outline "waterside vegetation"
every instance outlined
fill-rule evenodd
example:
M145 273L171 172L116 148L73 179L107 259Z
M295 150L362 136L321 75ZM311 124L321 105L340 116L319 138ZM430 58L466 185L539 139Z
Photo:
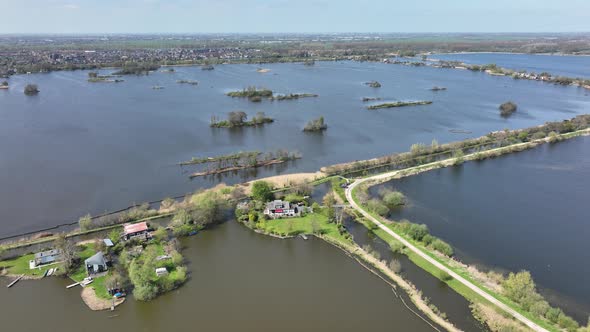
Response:
M227 120L220 120L214 116L211 117L210 127L215 128L236 128L245 127L260 126L265 124L274 122L274 119L266 116L264 112L259 112L249 121L247 121L247 114L242 111L233 111L228 113Z
M384 103L367 106L368 111L369 110L373 110L387 108L403 107L407 106L411 106L428 105L434 103L431 101L411 101L407 102L401 101L397 101L399 102L394 102Z
M327 130L328 127L325 121L323 116L320 116L319 118L311 120L306 124L303 130L305 132L320 132L326 130Z

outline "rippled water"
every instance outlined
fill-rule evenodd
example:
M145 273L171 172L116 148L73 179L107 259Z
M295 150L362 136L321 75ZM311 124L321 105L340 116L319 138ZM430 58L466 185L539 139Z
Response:
M271 72L257 74L255 65L219 65L212 71L203 71L198 67L177 67L174 74L157 72L147 76L127 76L122 84L87 83L87 71L61 72L15 76L10 79L11 89L0 93L0 235L14 234L77 219L87 213L96 214L138 203L186 193L224 181L234 183L257 177L293 172L314 171L326 165L408 150L412 143L436 140L444 142L479 136L493 130L527 127L551 120L561 120L590 110L590 98L585 90L463 71L420 68L374 63L340 62L319 62L313 67L296 64L264 64ZM211 156L249 150L272 151L281 148L301 151L303 159L291 163L256 171L189 180L187 169L174 165L195 156ZM232 110L243 110L252 115L261 110L277 121L265 127L236 130L211 129L207 126L212 115L222 117ZM288 101L254 103L225 96L225 92L249 85L267 87L279 93L305 92L317 93L320 97ZM384 100L434 100L433 105L367 111L361 97L380 97ZM301 132L307 120L324 115L330 128L322 135ZM500 118L497 106L507 100L515 100L520 110L510 119ZM22 92L24 84L37 83L41 91L37 97L26 97ZM197 86L176 84L177 79L194 79L201 83ZM370 88L362 83L377 79L383 86L378 89ZM433 92L428 89L435 85L448 87L447 91ZM451 129L469 130L471 134L452 134ZM164 86L162 90L152 90L153 85Z

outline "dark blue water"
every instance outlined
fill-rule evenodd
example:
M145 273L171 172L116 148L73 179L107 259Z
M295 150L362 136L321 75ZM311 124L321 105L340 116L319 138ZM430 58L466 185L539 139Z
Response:
M548 72L553 75L565 76L575 78L590 78L590 57L586 56L573 56L518 54L496 53L457 53L453 54L434 54L430 57L434 59L460 61L469 64L490 64L494 63L501 67L516 70L524 70L537 73Z
M430 143L432 139L445 142L480 136L493 130L527 127L545 122L565 119L590 110L590 97L581 89L462 71L400 66L375 63L340 62L321 62L312 67L296 64L263 65L272 71L266 74L256 73L256 65L219 65L212 71L203 71L198 67L178 67L174 74L158 72L148 76L128 76L122 84L87 83L87 71L65 72L15 76L10 79L11 89L0 93L0 235L14 234L77 219L87 213L96 214L138 203L186 193L224 181L234 183L258 177L294 172L315 171L325 165L405 151L415 142ZM189 180L187 170L174 164L195 156L211 156L250 150L273 151L279 148L302 152L303 159L276 167L249 172ZM221 117L234 110L242 110L252 115L261 110L277 121L265 127L239 130L210 129L208 125L212 114ZM242 88L250 85L262 86L280 93L302 92L317 93L319 97L289 101L252 103L223 95L228 91ZM385 100L434 100L433 105L372 111L365 110L361 97L381 97ZM302 133L306 121L324 115L329 127L324 134ZM514 100L519 106L519 111L507 120L499 116L498 105L507 100ZM27 97L22 92L26 83L37 83L41 91L37 97ZM201 83L197 86L176 84L177 79L194 79ZM383 84L380 89L370 88L362 83L376 79ZM435 93L428 89L435 85L448 87L447 91ZM452 134L451 129L469 130L471 134ZM164 86L163 90L152 90L153 85Z
M590 249L590 211L588 207L590 195L590 136L550 145L545 145L526 151L480 162L467 162L461 166L441 169L394 181L384 185L402 191L409 200L409 206L391 214L395 220L405 218L417 223L426 223L433 234L451 243L456 249L458 257L465 261L504 271L528 270L552 304L558 305L584 323L590 313L590 284L586 281L590 271L588 260ZM380 187L373 187L373 193Z

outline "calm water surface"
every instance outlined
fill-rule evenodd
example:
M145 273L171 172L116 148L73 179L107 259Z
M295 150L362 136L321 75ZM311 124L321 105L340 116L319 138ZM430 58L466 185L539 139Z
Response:
M430 57L434 59L460 61L469 64L489 64L494 63L501 67L516 70L524 70L537 73L548 72L554 75L566 76L576 78L590 78L590 57L586 56L570 56L519 54L495 53L458 53L454 54L434 54Z
M414 222L427 224L433 234L451 243L457 250L458 257L467 262L508 271L528 270L551 302L562 307L585 324L590 313L590 286L586 277L590 274L588 255L590 251L590 212L588 208L590 181L590 137L583 137L551 145L545 145L526 151L480 162L468 162L459 167L445 168L390 182L382 186L399 189L408 197L410 205L392 214L394 220L405 218ZM374 194L379 190L378 186L371 189Z
M186 193L224 181L234 183L257 177L293 172L314 171L326 165L408 150L410 144L435 140L445 142L483 135L491 130L526 127L552 120L561 120L590 110L590 98L584 90L463 71L351 62L321 62L312 67L294 64L263 65L271 72L264 74L256 73L256 65L219 65L212 71L203 71L198 67L178 67L173 74L158 72L148 76L128 76L123 84L87 83L87 71L65 72L16 76L10 79L11 89L0 94L0 236L19 233L74 220L87 213L96 214L138 203ZM303 159L286 165L250 172L188 180L188 170L174 164L195 156L210 156L249 150L272 151L280 148L301 151ZM207 126L212 115L223 117L232 110L243 110L252 115L261 110L277 121L263 128L248 128L240 130L213 130ZM251 103L245 100L228 98L223 93L250 85L267 87L279 93L302 92L318 93L320 97L292 101ZM381 97L385 100L434 100L434 105L374 111L367 111L360 99L366 96ZM307 120L324 115L330 128L323 134L308 134L300 132ZM498 116L498 104L513 99L519 106L519 111L508 120ZM42 91L37 97L27 97L21 92L26 83L37 83ZM379 80L384 87L375 90L362 84L370 80ZM197 86L176 84L177 79L195 79L201 83ZM434 93L428 89L435 85L446 86L448 91ZM450 129L470 130L472 134L451 134ZM165 86L163 90L152 90L153 85Z
M389 286L335 248L319 240L280 240L257 234L231 221L186 240L184 254L190 261L191 280L178 290L147 303L140 303L130 300L112 312L91 312L82 302L78 288L66 290L67 280L54 278L37 281L25 281L8 290L5 286L7 280L0 277L0 319L3 331L163 331L167 330L180 331L196 330L209 331L382 331L434 331L431 327L404 307L391 291ZM25 314L35 312L34 319L26 319Z

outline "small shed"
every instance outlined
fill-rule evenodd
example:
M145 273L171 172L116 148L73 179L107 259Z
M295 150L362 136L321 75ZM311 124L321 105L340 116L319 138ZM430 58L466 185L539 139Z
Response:
M168 271L167 268L163 267L159 268L155 268L157 269L155 271L157 276L159 277L163 276L168 275Z
M103 241L107 247L111 247L115 245L114 244L111 239L107 238L105 239L103 239Z
M36 266L53 263L60 261L63 257L62 252L60 249L52 249L54 250L50 250L42 252L36 253L34 256L34 265Z
M91 257L85 260L85 264L88 275L95 274L107 271L108 269L107 260L102 252L97 253Z

